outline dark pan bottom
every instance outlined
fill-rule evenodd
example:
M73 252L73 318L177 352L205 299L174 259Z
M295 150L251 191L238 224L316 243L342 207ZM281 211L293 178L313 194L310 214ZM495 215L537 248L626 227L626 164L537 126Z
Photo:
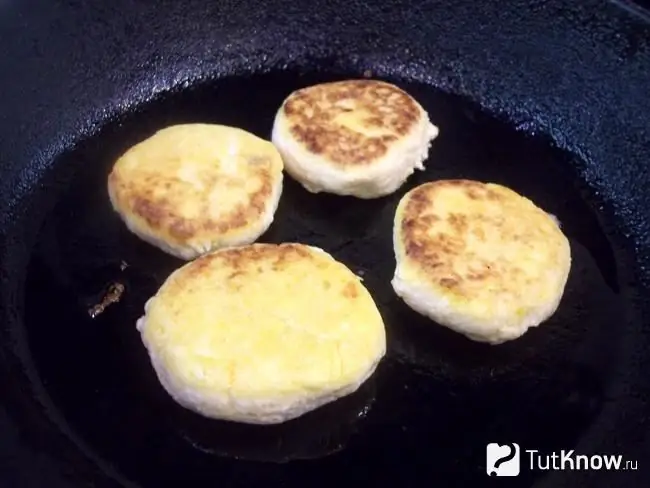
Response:
M268 139L275 110L289 91L327 78L296 73L230 79L169 95L138 112L127 114L58 162L67 176L74 174L44 226L28 273L26 323L33 358L49 395L75 433L125 477L145 487L202 486L328 487L356 483L371 486L482 486L491 481L485 472L485 449L488 442L517 442L525 449L552 451L574 448L597 417L618 379L609 374L617 361L618 329L624 325L629 307L619 290L621 254L608 243L612 228L595 216L597 204L580 184L578 159L551 147L543 138L527 135L483 113L459 98L419 85L403 86L423 104L442 131L432 148L426 172L415 174L397 194L373 202L308 193L288 178L273 228L260 240L267 242L297 241L322 247L363 275L385 318L390 350L374 377L356 394L284 425L269 427L242 426L203 419L175 405L158 384L134 325L146 301L180 262L143 243L129 233L110 209L104 183L111 163L122 151L165 125L184 122L212 122L239 126ZM394 268L391 232L394 209L403 192L422 182L442 178L468 178L502 183L526 195L558 217L571 241L574 262L567 289L558 312L547 322L516 341L495 347L474 343L425 320L401 304L389 286ZM125 286L120 300L92 319L88 311L114 282ZM522 475L515 479L517 486L530 486L541 472L530 472L522 460Z

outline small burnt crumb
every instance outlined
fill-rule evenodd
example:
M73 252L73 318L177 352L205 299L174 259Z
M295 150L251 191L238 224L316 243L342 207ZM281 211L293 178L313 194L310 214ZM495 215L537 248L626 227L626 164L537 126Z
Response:
M118 282L114 282L108 286L106 293L103 296L100 302L89 309L88 312L91 318L95 318L105 311L106 308L112 304L119 302L125 289L124 285Z

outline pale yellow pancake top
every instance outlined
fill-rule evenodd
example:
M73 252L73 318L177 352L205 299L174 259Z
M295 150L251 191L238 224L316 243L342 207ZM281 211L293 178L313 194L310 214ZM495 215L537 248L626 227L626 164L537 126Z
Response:
M197 259L174 272L146 307L146 326L142 332L145 343L160 359L168 371L189 388L217 394L227 393L238 399L269 399L300 396L311 391L334 391L358 380L374 367L385 351L385 333L382 319L370 295L357 276L344 265L322 251L302 244L258 244L221 250Z
M531 308L547 302L552 302L564 285L564 278L570 266L570 247L568 241L554 219L528 199L501 185L465 180L444 180L423 184L406 194L398 206L395 223L396 254L402 262L402 278L415 283L422 283L459 310L464 310L474 316L488 316L515 307L514 314L524 316Z

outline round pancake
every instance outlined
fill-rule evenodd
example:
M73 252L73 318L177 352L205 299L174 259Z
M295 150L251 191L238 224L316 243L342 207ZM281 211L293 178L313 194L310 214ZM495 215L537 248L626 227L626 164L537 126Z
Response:
M286 98L276 115L271 139L282 155L286 171L312 193L325 192L368 199L384 196L397 190L416 169L424 169L423 162L427 159L430 143L438 134L438 128L429 121L428 115L420 104L408 94L394 85L374 80L349 80L321 84L295 91Z
M210 251L224 247L251 243L270 227L282 192L282 158L271 143L238 128L206 124L189 124L168 127L130 149L116 161L108 178L108 191L112 205L132 232L144 240L170 254L188 260Z
M246 423L269 424L289 420L355 391L370 376L385 353L386 343L383 321L370 295L357 276L344 265L320 249L300 244L257 244L220 250L201 257L174 272L145 306L145 314L137 325L161 384L181 406L207 417Z
M571 265L571 252L569 242L560 229L556 219L539 208L530 200L503 186L466 180L444 180L423 184L408 192L401 200L397 208L394 224L394 241L396 268L392 284L395 291L412 309L438 323L477 341L497 344L520 337L531 327L539 325L556 311L564 291Z

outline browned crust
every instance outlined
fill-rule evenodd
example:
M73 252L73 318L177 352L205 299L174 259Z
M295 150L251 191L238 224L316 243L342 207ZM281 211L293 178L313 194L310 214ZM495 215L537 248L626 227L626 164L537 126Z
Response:
M504 218L500 216L491 217L478 215L468 216L460 208L458 213L449 213L443 217L436 213L436 200L441 191L451 188L460 188L468 199L499 202L509 198L487 184L468 180L444 180L424 184L411 191L405 198L400 231L406 257L417 263L424 276L435 284L458 295L468 295L483 283L504 283L508 278L506 274L512 278L522 272L512 263L504 263L475 258L467 248L467 241L469 234L478 241L486 241L484 229L488 226L498 227L505 237L520 241L531 240L540 237L526 235L527 229L523 229L519 232L509 227L504 227ZM435 225L440 231L431 233L432 225L443 224L442 218L446 218L446 225ZM458 272L458 263L464 264L462 273Z
M228 286L234 289L239 289L243 282L260 273L267 272L279 272L288 267L293 263L309 263L317 268L322 269L332 265L333 259L305 245L297 243L270 244L264 243L256 243L250 245L224 249L200 257L185 266L176 282L172 282L170 286L184 286L194 279L202 279L208 270L219 268L227 270ZM335 285L329 280L323 281L323 287L328 290L334 286L339 287L341 295L348 300L354 300L362 296L363 288L359 281L352 279L345 281L339 285Z
M196 191L192 186L173 175L162 173L156 174L150 173L143 178L133 180L122 174L119 169L114 169L109 176L109 184L115 196L120 211L134 214L145 222L152 233L159 237L170 236L177 243L182 245L192 241L198 237L221 236L244 228L264 214L273 191L273 178L270 172L271 162L263 165L258 157L256 163L251 166L251 177L258 177L261 183L260 187L255 191L243 195L242 201L230 212L220 215L218 221L211 217L208 198L204 199L203 210L198 212L198 216L190 219L183 217L178 210L179 199L188 198L196 199ZM209 188L230 184L225 176L220 180L213 174L202 175L203 183ZM165 188L165 192L156 195L156 189Z
M270 264L272 270L278 271L284 268L289 264L293 262L317 261L317 257L314 252L304 245L293 243L276 244L256 243L250 245L225 249L201 257L184 267L183 274L188 278L204 275L205 270L218 263L219 266L231 270L230 275L231 279L245 276L251 272L260 272Z
M349 80L317 85L296 91L287 98L282 109L289 125L289 132L312 153L324 157L329 161L340 166L366 165L386 155L389 145L410 132L422 116L422 110L418 103L404 91L393 85L375 80ZM383 130L386 134L379 136L367 136L336 123L335 119L338 115L354 110L345 104L350 101L354 101L356 109L364 111L363 127Z
M359 283L354 281L350 281L342 288L342 294L346 299L353 300L359 296Z

